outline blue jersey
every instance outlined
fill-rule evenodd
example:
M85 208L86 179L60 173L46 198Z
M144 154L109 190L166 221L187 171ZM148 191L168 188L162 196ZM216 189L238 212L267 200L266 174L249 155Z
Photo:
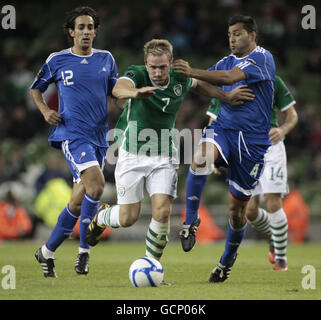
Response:
M33 89L38 89L43 93L50 83L54 82L57 86L59 101L59 107L58 111L62 118L62 120L58 126L55 126L49 138L49 142L56 147L60 147L62 141L81 138L99 147L108 147L107 134L108 130L107 113L107 96L110 96L113 88L117 80L117 66L113 57L110 52L102 50L92 49L92 54L87 56L80 56L72 53L71 48L54 53L49 56L39 72L31 87Z
M270 116L272 108L274 91L275 66L273 57L270 52L259 46L258 46L247 56L239 58L232 54L224 58L210 68L209 70L230 70L237 67L244 71L246 75L246 79L231 85L225 85L220 88L226 91L230 91L240 85L246 85L252 90L256 98L252 101L245 101L243 105L239 106L232 106L227 103L223 103L218 116L217 120L221 125L225 129L241 131L253 141L265 143L269 141L270 120Z

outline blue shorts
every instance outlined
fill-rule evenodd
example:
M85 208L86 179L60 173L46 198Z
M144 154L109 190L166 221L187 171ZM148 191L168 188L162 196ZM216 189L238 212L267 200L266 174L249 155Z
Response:
M103 147L98 147L82 139L76 139L74 140L66 140L62 142L61 147L67 161L68 166L73 176L75 182L79 184L81 181L80 176L82 171L88 168L95 166L99 166L103 170L105 163L106 156L107 152L107 148Z
M253 190L257 184L264 167L264 156L267 150L270 145L269 141L258 142L248 135L245 134L241 131L223 129L218 123L213 121L210 125L205 128L201 141L213 143L219 149L219 155L215 163L216 167L224 166L228 168L227 173L227 181L229 184L229 190L234 197L240 200L249 200Z

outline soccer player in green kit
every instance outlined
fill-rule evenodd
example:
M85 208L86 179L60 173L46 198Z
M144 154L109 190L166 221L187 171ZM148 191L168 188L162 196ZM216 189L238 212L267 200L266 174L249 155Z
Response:
M270 138L272 145L267 152L265 158L265 168L257 186L253 192L246 211L246 215L247 219L253 227L270 238L269 261L275 265L273 270L280 270L284 271L288 269L286 254L287 240L287 231L288 227L286 215L282 207L282 197L288 193L287 174L287 160L284 142L284 138L296 125L298 121L298 116L295 107L296 101L282 79L277 75L275 76L274 97L274 101L271 113L271 123ZM221 102L214 98L211 103L206 114L210 117L210 122L216 119L220 109ZM259 208L260 200L260 196L263 196L266 203L266 210ZM279 126L277 114L280 110L285 121ZM215 170L216 174L219 171Z
M224 100L236 105L242 104L242 100L251 100L255 97L246 86L240 86L230 93L224 91L203 81L189 78L174 72L171 66L173 59L173 47L167 40L159 39L153 39L144 45L144 55L145 65L129 67L122 78L120 77L113 91L113 95L119 99L127 99L125 108L116 126L121 133L116 139L120 147L115 173L118 201L117 205L100 209L92 221L87 231L87 241L92 246L97 244L106 226L110 226L114 228L131 226L138 220L145 188L151 198L152 216L146 237L146 255L159 260L168 241L169 221L173 200L176 196L178 162L173 161L175 149L170 132L174 130L176 115L186 95L190 89L199 94Z

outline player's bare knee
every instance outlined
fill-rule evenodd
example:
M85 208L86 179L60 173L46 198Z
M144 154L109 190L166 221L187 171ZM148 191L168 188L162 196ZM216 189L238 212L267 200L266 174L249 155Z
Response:
M165 223L169 221L170 214L171 212L170 208L164 207L163 208L159 208L155 210L154 210L153 214L153 218L157 221L161 223Z
M133 226L131 225L135 224L139 217L139 210L138 212L135 208L131 208L124 210L121 206L120 208L120 225L125 228L128 227Z
M271 213L273 213L281 209L282 207L282 201L281 194L272 194L270 195L266 195L265 200L266 198L266 210Z
M258 215L259 203L254 202L250 200L250 201L247 207L246 208L246 218L250 221L254 221L257 217Z
M81 201L80 203L71 199L71 201L69 203L69 210L74 214L79 216L81 211Z
M254 221L257 217L258 213L258 209L253 207L249 207L248 209L247 207L246 214L246 218L250 221Z
M253 221L257 218L258 214L258 212L260 204L260 197L256 195L249 200L249 201L246 207L246 216L247 220L252 221Z
M282 202L280 201L271 201L269 204L267 201L266 206L266 208L268 212L273 213L281 209L282 207Z
M86 192L87 194L96 199L100 199L103 193L104 189L104 183L96 183L98 184L94 184L87 187Z
M204 168L206 166L206 162L205 161L201 162L200 156L196 153L193 158L193 161L191 166L193 171L195 171L196 172L198 168Z
M237 229L243 227L246 222L246 218L244 210L244 208L235 203L231 203L233 204L229 204L229 217L233 228Z
M122 217L120 222L121 226L127 228L125 227L129 227L136 223L136 222L138 219L138 217L129 215L126 215Z

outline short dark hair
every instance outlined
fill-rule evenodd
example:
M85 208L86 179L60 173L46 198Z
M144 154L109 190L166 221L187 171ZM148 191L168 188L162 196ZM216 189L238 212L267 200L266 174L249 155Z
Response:
M80 16L87 15L92 17L94 21L94 28L96 29L98 28L100 24L100 20L95 10L90 7L86 6L81 6L83 7L78 7L67 13L65 21L63 25L63 27L64 31L68 38L73 44L73 40L68 31L70 29L74 30L75 26L75 21L78 16Z
M244 28L248 33L252 32L256 32L257 35L258 33L258 29L255 19L250 16L239 15L235 15L230 18L228 22L228 26L231 26L237 23L243 23L244 27Z

